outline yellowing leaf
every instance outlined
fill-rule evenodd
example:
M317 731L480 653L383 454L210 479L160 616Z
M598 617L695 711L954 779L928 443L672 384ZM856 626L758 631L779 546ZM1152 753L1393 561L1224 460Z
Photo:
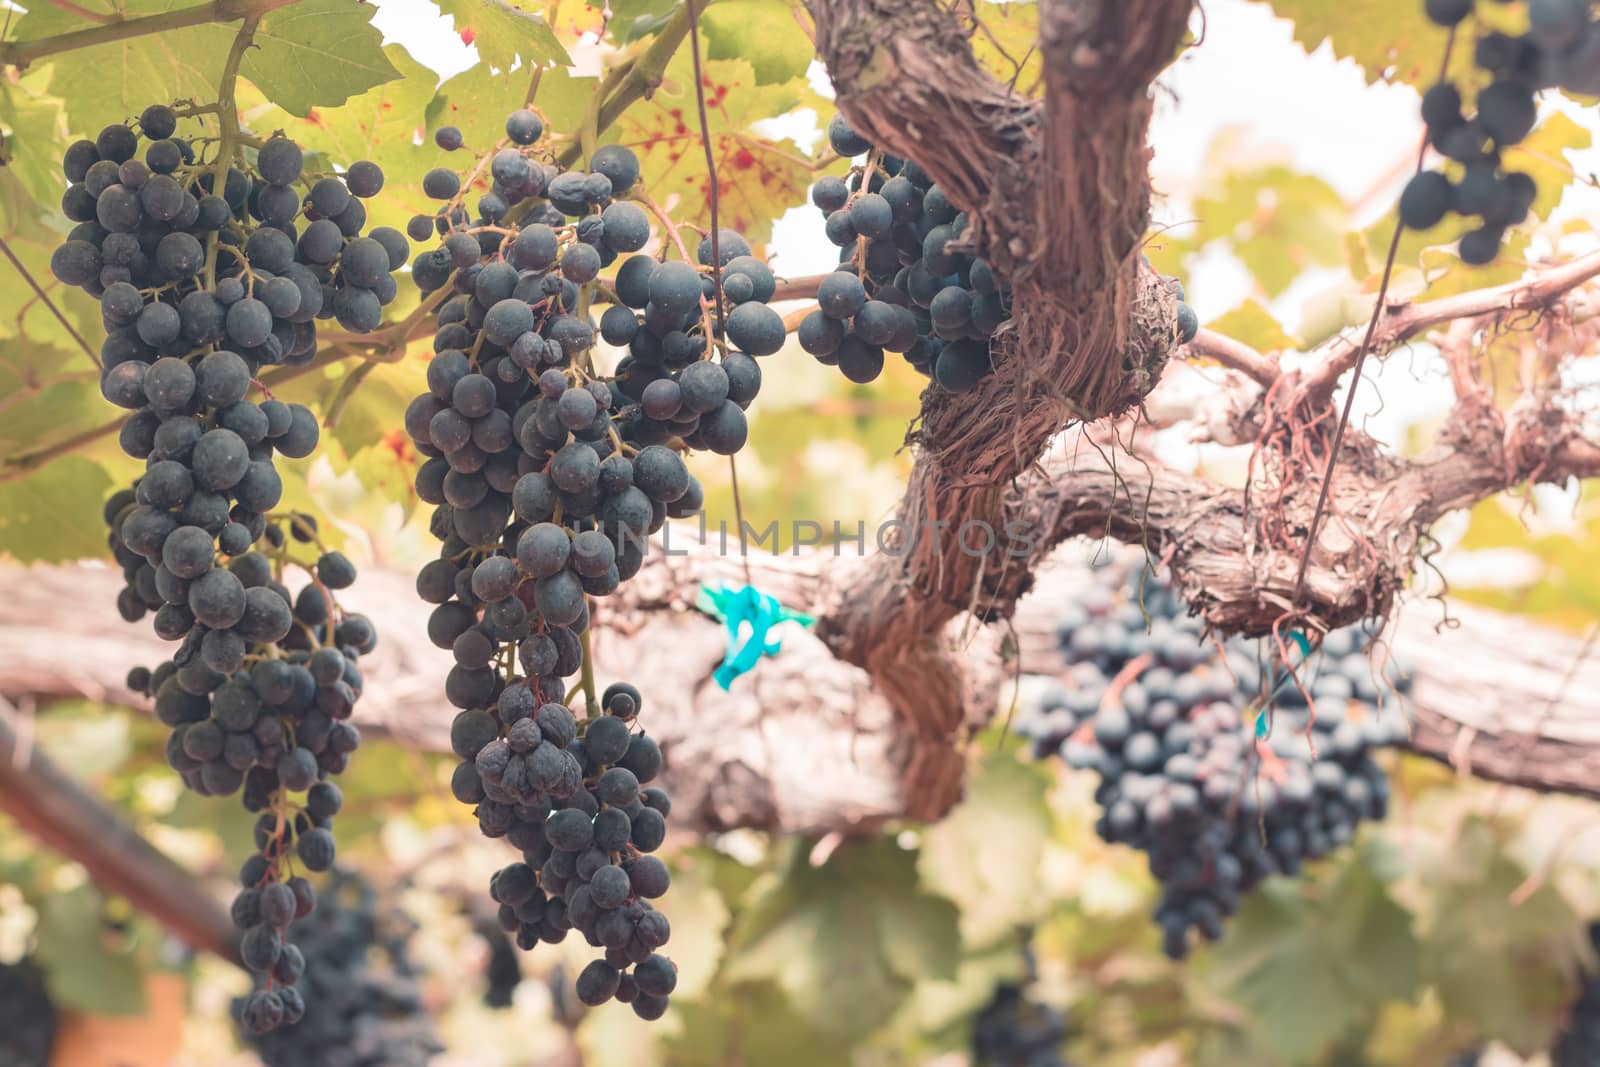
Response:
M752 124L816 103L815 97L799 78L780 85L760 85L750 63L743 60L707 61L704 68L709 134L718 177L720 225L735 229L757 244L766 241L773 221L802 200L811 180L810 166L791 139L775 140L752 132ZM619 140L637 151L649 194L670 210L676 221L709 227L709 183L699 130L691 61L685 49L675 58L660 89L650 99L629 110L618 124Z
M1309 54L1328 40L1336 56L1359 63L1369 81L1401 81L1425 87L1438 79L1448 32L1428 19L1419 0L1272 0L1269 5L1280 17L1293 22L1295 39ZM1516 29L1519 14L1503 5L1479 4L1476 18L1502 29ZM1452 56L1451 76L1471 80L1473 48L1459 41ZM1470 22L1464 36L1471 36Z
M700 19L700 28L705 37L707 54L712 60L743 59L749 62L759 84L782 83L804 75L815 53L811 43L799 29L794 6L784 0L730 0L707 7Z
M571 58L542 14L528 11L506 0L439 0L440 12L452 18L461 37L475 46L483 60L502 71L510 71L519 60L525 70L534 66L571 66Z

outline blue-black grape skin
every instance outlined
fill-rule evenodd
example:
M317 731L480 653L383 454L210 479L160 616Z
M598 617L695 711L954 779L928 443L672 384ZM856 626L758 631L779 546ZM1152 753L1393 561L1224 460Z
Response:
M776 277L732 229L717 235L724 291L718 293L710 239L700 239L693 262L638 253L664 240L648 213L627 197L640 176L638 158L623 145L596 150L588 173L550 168L542 126L520 112L506 122L510 141L487 153L492 189L470 211L414 219L413 235L438 230L441 246L418 256L412 274L426 293L443 292L428 388L405 412L404 428L426 460L417 473L417 495L436 508L429 525L442 539L440 555L418 573L418 597L430 605L429 637L457 660L445 681L445 696L455 706L453 795L473 807L484 835L505 839L524 855L490 882L504 928L521 947L562 940L574 928L587 937L664 945L670 927L648 902L666 891L670 877L660 861L642 854L661 845L670 800L655 786L649 808L640 799L641 777L659 774L663 755L642 733L638 690L611 686L599 708L563 704L580 670L591 597L609 595L643 565L642 540L670 515L689 516L705 497L685 458L692 449L733 454L749 436L743 409L757 399L762 376L756 359L778 352L787 337L781 317L765 305L777 292ZM580 980L580 998L597 1003L636 986L629 957L596 961ZM593 374L591 352L599 341L625 350L617 374ZM629 1001L647 1018L665 1013L670 982ZM427 194L452 197L460 182L456 170L424 177ZM446 149L459 142L442 130L436 138Z
M1268 733L1257 735L1263 673L1254 646L1237 638L1225 642L1222 651L1202 640L1201 624L1161 576L1126 556L1096 570L1094 586L1065 611L1057 626L1058 645L1068 665L1061 685L1046 689L1018 723L1040 756L1059 755L1069 767L1100 775L1098 832L1105 840L1143 850L1165 891L1155 916L1167 954L1179 959L1191 952L1194 933L1214 941L1245 895L1270 874L1295 874L1305 861L1322 857L1351 839L1361 822L1385 817L1390 786L1375 753L1406 738L1405 723L1387 686L1403 693L1409 683L1402 669L1391 663L1381 671L1365 655L1369 634L1358 625L1329 633L1299 673L1309 680L1314 715L1297 686L1283 683L1277 690ZM1255 778L1257 739L1271 748L1281 774ZM1111 678L1120 676L1117 700L1106 699ZM1134 674L1122 673L1140 659Z
M326 287L336 306L360 292L360 329L374 328L396 290L391 274L410 253L402 234L360 237L362 213L344 182L330 175L314 176L307 206L288 185L303 176L304 154L290 139L275 136L229 171L223 197L211 196L212 169L179 176L187 149L172 109L154 104L140 115L139 130L117 125L67 149L62 169L76 184L66 209L106 223L62 244L51 260L57 278L100 298L107 333L102 391L110 402L133 410L118 440L133 458L148 460L144 475L105 506L113 551L126 583L116 609L132 621L151 613L157 634L176 643L172 659L153 670L130 670L129 684L153 697L159 718L172 728L166 758L190 788L209 796L241 793L245 808L262 816L234 909L246 962L277 985L257 992L240 1011L241 1023L261 1031L296 1020L305 1003L292 985L304 975L304 959L282 933L289 914L308 915L314 896L286 867L291 849L311 868L331 865L337 790L326 780L344 769L360 738L347 719L362 687L358 660L376 641L370 623L331 606L313 584L292 595L266 556L313 526L309 517L277 514L283 486L276 459L310 457L321 434L310 409L269 398L260 382L267 367L301 367L317 356L315 319ZM325 588L349 588L356 576L345 557L330 551L315 565ZM276 812L286 794L310 791L316 826ZM360 196L376 193L384 181L380 167L357 162L347 174ZM320 678L305 669L316 652ZM296 243L279 225L301 232Z

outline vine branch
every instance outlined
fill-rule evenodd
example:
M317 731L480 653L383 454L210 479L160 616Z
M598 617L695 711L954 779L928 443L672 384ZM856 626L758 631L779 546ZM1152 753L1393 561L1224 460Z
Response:
M22 67L41 58L123 40L218 22L225 23L258 16L292 4L298 0L213 0L213 2L134 18L114 18L102 24L37 39L0 43L0 64Z
M242 966L230 917L205 892L193 876L147 842L136 829L60 769L37 748L20 743L15 721L19 717L9 702L0 697L0 808L15 818L26 832L85 867L96 888L124 896L139 910L154 917L193 948L215 954Z

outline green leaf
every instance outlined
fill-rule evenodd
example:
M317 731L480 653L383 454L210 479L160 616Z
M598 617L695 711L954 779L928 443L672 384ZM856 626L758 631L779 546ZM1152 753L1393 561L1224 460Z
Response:
M378 85L402 76L385 54L381 33L370 24L377 7L347 0L301 0L264 15L241 65L241 73L284 110L297 116L307 116L315 106L335 106Z
M1302 1063L1371 1015L1384 1000L1408 998L1418 982L1419 952L1409 913L1394 901L1369 864L1352 861L1318 896L1294 883L1273 881L1246 899L1225 940L1213 950L1209 984L1244 1008L1262 1042L1283 1062Z
M681 1003L675 993L672 1005L684 1024L666 1040L666 1067L703 1067L710 1064L744 1064L763 1067L814 1067L819 1064L849 1065L853 1044L848 1036L816 1026L796 1010L796 1004L772 983L764 982L740 986ZM632 1067L632 1057L622 1062Z
M53 563L99 556L105 553L104 523L101 515L102 503L111 492L112 482L104 468L82 457L69 456L55 461L23 479L0 484L0 550L24 563L43 562Z
M1563 113L1551 113L1522 143L1505 149L1504 158L1506 169L1527 172L1535 181L1539 190L1531 209L1534 216L1541 219L1548 218L1574 180L1574 169L1569 153L1586 151L1593 146L1593 132L1590 128L1580 125Z
M1269 297L1281 295L1307 268L1343 264L1346 260L1344 241L1347 217L1342 198L1329 184L1280 164L1272 164L1253 171L1227 173L1196 202L1198 244L1221 241L1240 258Z
M975 17L983 26L971 36L970 42L975 56L997 79L1012 85L1020 92L1035 84L1043 63L1042 55L1036 44L1039 38L1038 14L1040 5L1032 0L976 0L971 9Z
M38 929L38 957L45 967L51 997L58 1005L92 1015L136 1015L145 1009L143 973L138 961L131 953L114 951L106 943L100 912L100 897L91 887L83 886L66 892L50 894L43 902Z
M1010 753L996 752L988 754L972 775L963 801L945 817L925 831L918 869L927 885L960 906L963 941L972 949L989 945L1043 916L1051 901L1040 885L1042 861L1052 828L1047 798L1051 778L1042 765L1025 765Z
M679 0L586 0L587 6L598 11L609 9L611 13L609 33L618 44L626 44L654 34L666 24L679 6Z
M14 83L0 87L0 128L5 134L4 144L0 148L0 164L21 183L39 203L49 209L55 209L66 183L60 168L60 155L66 144L66 123L61 101L44 92L49 79L48 72L30 72Z
M915 985L911 977L953 977L956 958L957 912L949 903L923 893L917 886L914 855L884 838L844 846L819 869L809 865L802 842L793 845L785 871L757 883L731 939L726 977L735 982L775 981L801 1016L820 1029L860 1037L880 1026L903 1004Z
M1572 992L1563 965L1562 946L1578 920L1556 889L1546 883L1513 907L1507 901L1525 882L1528 872L1507 855L1484 822L1475 819L1465 824L1452 846L1444 870L1431 873L1432 916L1425 929L1424 969L1448 1015L1471 1023L1526 1055L1548 1045L1557 1020Z
M63 100L72 130L92 136L107 124L128 120L153 101L214 99L226 57L238 27L213 24L136 37L64 53L50 58L50 91ZM16 25L16 40L31 40L84 28L86 23L78 16L48 3L37 3ZM190 6L189 0L84 0L80 6L97 14L126 18L157 14Z
M1249 299L1207 324L1208 328L1243 342L1263 352L1299 350L1301 342L1286 330L1258 300Z
M805 74L816 51L803 33L798 32L794 6L784 0L732 0L707 7L698 22L706 41L707 56L712 60L743 59L751 64L757 84L783 83Z
M481 58L503 72L509 72L519 60L525 71L534 66L570 67L573 61L541 13L526 11L504 0L439 0L440 11L453 19L456 30L476 47Z
M1014 935L975 955L962 958L953 978L920 981L902 1016L919 1032L938 1031L967 1022L992 1000L997 986L1009 982L1021 982L1026 974L1020 939Z

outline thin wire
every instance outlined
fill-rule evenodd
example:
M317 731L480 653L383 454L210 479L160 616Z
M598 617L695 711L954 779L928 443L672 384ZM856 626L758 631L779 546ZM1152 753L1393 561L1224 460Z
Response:
M707 172L710 221L710 244L714 302L718 329L725 330L721 269L719 214L719 181L710 140L698 26L697 0L689 0L686 6L700 131ZM729 455L731 485L735 508L741 557L746 584L752 585L746 528L737 473L736 456Z
M1397 218L1389 247L1373 313L1352 369L1352 377L1324 470L1317 503L1308 529L1305 547L1299 566L1292 600L1297 604L1302 596L1310 558L1330 493L1334 473L1343 437L1351 415L1363 368L1384 309L1386 296L1404 227L1402 221ZM1439 80L1443 81L1447 75L1457 29L1452 27L1446 42ZM1424 167L1428 146L1426 133L1419 151L1415 173L1420 173Z
M102 367L101 358L78 332L11 249L3 237L0 237L0 251L29 285L42 303L46 306L63 327L97 367Z

